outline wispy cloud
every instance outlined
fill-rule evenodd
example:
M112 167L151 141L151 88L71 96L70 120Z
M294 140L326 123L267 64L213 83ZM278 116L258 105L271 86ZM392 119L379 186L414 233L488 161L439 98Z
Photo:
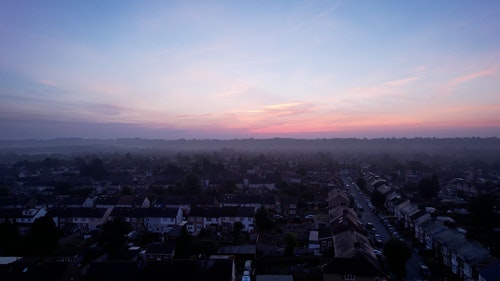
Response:
M443 89L442 94L447 95L451 93L455 87L473 80L483 77L491 76L497 73L497 71L500 67L500 63L491 67L470 73L457 77L449 81L444 85Z
M226 90L220 93L215 93L214 98L221 98L237 97L243 95L255 87L247 83L242 82L238 82L232 83L230 82Z
M397 87L406 85L419 79L419 77L415 76L413 77L409 77L401 79L389 81L384 83L383 85L391 87Z
M335 5L323 11L314 18L316 20L320 19L320 18L324 17L333 12L340 7L340 2Z
M187 114L185 115L177 115L174 117L181 118L189 118L193 119L204 118L215 116L212 114Z
M378 83L374 83L371 85L360 87L356 87L348 89L346 93L351 96L366 98L375 98L390 97L399 96L403 94L406 90L405 86L407 86L412 83L419 80L421 76L411 76L409 77L401 78Z
M313 103L302 101L296 101L292 102L284 103L268 105L263 108L264 114L270 117L275 117L280 116L291 115L296 116L301 114L313 112L315 107Z
M450 81L449 83L451 86L455 86L469 81L478 78L486 76L489 76L494 74L500 66L500 65L495 65L495 66L482 70L464 75L456 78Z
M37 81L41 84L51 86L56 86L57 84L57 82L53 80L45 79L43 80L42 80Z
M101 83L97 84L91 85L87 88L92 92L96 92L96 93L109 95L116 96L126 93L128 90L128 85L116 83Z
M286 103L276 104L265 106L266 109L274 110L277 109L277 110L291 108L296 107L303 104L302 102L289 102L291 103Z

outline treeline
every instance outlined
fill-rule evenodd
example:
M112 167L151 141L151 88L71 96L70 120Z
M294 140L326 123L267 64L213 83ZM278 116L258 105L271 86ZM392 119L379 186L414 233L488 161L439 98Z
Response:
M7 154L12 153L16 154L67 153L78 153L82 152L91 153L121 152L125 151L150 153L161 152L206 151L233 150L240 152L297 152L301 151L312 152L317 151L339 153L397 153L401 154L416 153L441 154L471 154L500 155L500 139L495 137L488 138L470 137L468 138L379 138L375 139L343 138L307 139L283 138L257 139L252 138L223 140L219 139L181 139L173 140L133 138L127 139L64 139L42 140L28 140L16 141L6 140L0 141L0 154Z

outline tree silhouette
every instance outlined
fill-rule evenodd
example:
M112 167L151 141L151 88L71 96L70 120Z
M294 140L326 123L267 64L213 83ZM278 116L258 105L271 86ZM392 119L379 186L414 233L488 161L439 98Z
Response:
M434 175L430 178L424 178L419 182L418 186L418 190L419 194L422 198L427 199L435 198L438 194L439 193L440 185L439 181L436 175Z
M267 210L264 206L262 206L257 209L255 216L255 225L259 233L264 233L262 232L268 231L274 228L274 223L269 214Z
M188 232L186 226L184 225L181 230L181 232L176 244L174 258L179 259L184 259L188 258L192 255L193 251L193 241L192 237Z
M385 206L385 198L383 194L377 190L375 190L371 193L370 200L375 207L380 210L383 210Z
M87 176L92 177L96 179L102 179L106 176L107 172L107 171L101 159L97 158L94 158L89 164L85 163L82 164L80 168L80 175L83 176Z
M364 190L365 189L367 184L364 178L360 177L356 179L356 185L362 190Z
M60 236L60 232L51 216L45 214L45 216L38 218L33 222L32 227L27 237L27 241L29 246L29 252L34 255L43 256L50 254L54 250L56 249Z
M186 176L185 180L183 193L186 194L192 195L195 194L199 194L200 190L201 190L200 181L197 175L195 174L190 174Z
M58 194L68 194L68 193L72 187L70 183L68 182L60 182L55 185L55 192Z
M234 241L239 241L241 237L241 232L244 227L242 222L238 221L235 221L233 225L233 237Z
M129 186L127 185L123 187L121 191L121 195L133 195L134 191L133 191L132 187Z
M102 243L105 248L111 252L115 252L122 248L125 244L127 240L127 235L131 229L130 225L122 217L118 217L108 221L102 226L103 233L102 234Z
M8 187L0 186L0 197L5 197L10 195L10 189Z
M483 194L479 195L471 200L470 209L470 213L473 225L478 229L488 229L492 228L497 220L495 220L495 206L496 198L494 193L490 194Z
M295 251L295 249L297 242L297 238L295 233L287 233L285 237L285 240L286 244L284 252L285 256L293 256Z
M406 270L405 266L407 262L410 258L412 254L410 249L406 245L405 243L395 238L392 238L385 243L383 250L384 256L386 257L390 270L398 276L402 277L406 276Z
M19 251L18 246L21 241L21 237L20 235L18 226L15 220L11 221L5 221L0 224L0 251L5 254L10 255L14 254L14 252Z

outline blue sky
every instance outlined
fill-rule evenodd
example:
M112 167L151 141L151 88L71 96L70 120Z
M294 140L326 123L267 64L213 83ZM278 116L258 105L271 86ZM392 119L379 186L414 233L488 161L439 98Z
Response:
M182 138L353 137L500 136L500 2L496 1L0 1L0 128L4 139L75 137L96 138L137 137L152 138Z

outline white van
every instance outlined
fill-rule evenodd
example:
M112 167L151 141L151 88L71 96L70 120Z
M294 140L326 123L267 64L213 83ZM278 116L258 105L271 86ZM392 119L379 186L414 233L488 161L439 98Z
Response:
M247 271L251 272L252 270L252 260L246 260L244 266L244 270Z

